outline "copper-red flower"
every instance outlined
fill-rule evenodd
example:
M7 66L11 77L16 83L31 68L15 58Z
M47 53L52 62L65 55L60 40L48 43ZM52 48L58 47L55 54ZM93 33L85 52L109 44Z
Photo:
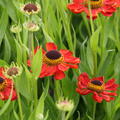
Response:
M120 1L118 0L89 0L91 1L87 0L73 0L73 3L68 4L67 7L68 9L74 13L79 13L84 12L86 13L88 18L90 18L90 11L88 6L89 6L90 3L92 17L93 19L97 18L99 12L100 13L101 13L105 16L112 16L112 13L116 11L116 7L119 7L120 5Z
M78 82L76 90L79 94L84 95L86 95L92 93L93 95L93 99L98 102L101 103L103 99L107 101L107 102L111 102L109 101L114 100L114 96L117 96L116 91L118 87L118 85L114 83L115 81L115 79L111 79L107 81L109 82L105 83L104 81L104 77L102 76L103 77L98 77L90 79L87 74L88 73L82 73L78 78Z
M46 44L46 50L48 51L43 50L43 60L42 69L40 74L40 78L42 78L46 76L50 76L54 75L54 78L59 80L64 78L65 76L64 71L68 70L70 68L78 68L78 63L80 63L80 59L75 57L73 57L73 53L71 51L62 49L61 50L57 50L57 46L54 43L50 42ZM35 49L34 53L38 52L37 51L38 48L39 50L39 48L38 46L37 49ZM28 60L28 66L30 66L30 60Z
M11 79L7 78L3 75L4 68L2 67L0 67L0 98L1 100L5 100L9 99L11 93L12 91L12 96L11 100L13 100L17 99L17 95L15 90L14 87L13 81Z

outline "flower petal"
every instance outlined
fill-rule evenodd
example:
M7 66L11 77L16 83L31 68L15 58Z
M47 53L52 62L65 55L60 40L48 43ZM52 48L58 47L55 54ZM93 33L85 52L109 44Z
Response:
M79 13L83 12L85 8L84 9L84 5L75 3L71 3L73 4L68 4L67 7L70 11L71 9L71 12L75 13Z
M100 77L96 77L91 80L96 80L103 81L104 79L104 77L102 76Z
M54 75L54 74L56 71L56 66L50 66L46 64L44 64L43 63L42 70L39 77L42 78L46 76L50 76Z
M86 95L90 93L91 93L91 91L86 89L82 89L76 88L76 92L77 92L82 95Z
M65 63L60 64L58 65L58 69L62 71L65 71L69 69L69 66Z
M54 79L59 80L63 79L65 76L64 72L59 70L56 72L55 71L54 78Z
M113 92L111 92L103 91L102 94L113 96L117 96L117 93Z
M100 95L101 95L103 99L104 99L108 102L112 101L111 100L111 97L107 95L101 93Z
M93 92L93 99L99 103L101 103L103 99L103 98L99 96L97 92Z
M46 44L46 47L47 51L53 50L57 50L57 47L54 43L50 42Z
M90 80L87 73L83 73L79 75L81 76L78 77L78 81L80 81L82 85L86 87L90 81Z
M71 51L63 49L62 48L59 52L64 56L69 57L67 56L72 56L73 54Z
M75 64L80 63L80 58L78 58L71 56L72 57L67 56L69 57L64 57L64 60L65 62Z

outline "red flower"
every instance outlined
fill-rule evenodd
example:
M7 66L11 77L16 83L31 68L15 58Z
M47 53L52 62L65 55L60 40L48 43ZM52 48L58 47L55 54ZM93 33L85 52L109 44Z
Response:
M6 78L3 74L4 68L2 67L0 67L0 98L1 100L5 100L9 99L11 91L12 91L12 97L11 101L12 100L18 99L17 98L16 92L14 88L13 81L10 79ZM12 89L13 89L14 90L12 90Z
M111 102L109 101L114 100L114 96L118 96L117 95L115 91L117 90L118 85L114 83L115 79L111 79L106 83L104 83L104 77L98 77L91 79L88 77L87 73L82 73L78 78L78 85L77 83L78 88L76 88L76 90L79 94L86 95L90 93L94 94L93 95L93 99L98 102L101 103L103 99L107 101L107 102Z
M105 16L112 16L112 13L116 11L116 7L119 7L120 5L120 1L118 0L90 0L90 2L89 4L89 0L73 0L73 3L67 5L67 8L73 12L74 13L79 13L84 12L86 13L88 18L90 18L90 14L88 6L90 4L91 8L91 10L92 18L95 19L97 18L98 13L101 13Z
M47 52L43 50L43 63L41 72L39 77L42 78L46 76L50 76L54 75L54 78L59 80L64 78L65 76L64 71L68 70L70 68L78 68L78 67L77 63L80 63L80 59L79 58L73 57L73 53L68 50L66 50L62 49L58 51L57 48L57 46L53 43L50 42L46 44L46 46ZM34 53L36 53L39 48L38 46L37 49L34 50ZM30 60L28 60L28 66L30 66Z

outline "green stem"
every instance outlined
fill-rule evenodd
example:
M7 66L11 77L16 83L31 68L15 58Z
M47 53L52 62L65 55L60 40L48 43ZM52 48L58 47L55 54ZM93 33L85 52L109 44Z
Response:
M65 120L65 113L66 112L62 111L62 119L60 120Z
M20 120L23 120L23 116L22 107L20 96L20 95L17 89L17 84L15 80L15 86L17 95L17 99L19 108L20 118Z
M36 109L38 101L37 96L37 79L35 79L34 82L34 87L33 85L34 93L34 106Z
M23 120L23 115L21 102L20 96L18 92L17 93L18 99L18 103L20 115L20 120Z
M93 120L95 120L95 116L96 110L96 103L98 102L94 102L93 109Z
M29 54L31 56L32 52L33 54L34 49L34 45L33 36L33 32L29 31L29 40L28 38L29 41L28 42ZM30 58L31 58L31 57L30 57Z
M92 33L93 35L94 31L94 26L92 17L92 13L90 4L90 0L88 0L88 7L90 15L90 22Z

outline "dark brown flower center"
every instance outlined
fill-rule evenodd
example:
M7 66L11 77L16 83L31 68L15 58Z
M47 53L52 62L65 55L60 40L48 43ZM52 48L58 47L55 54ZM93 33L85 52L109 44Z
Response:
M50 50L52 51L49 51L46 53L46 57L53 60L58 59L62 56L61 55L59 51L55 50Z
M89 0L92 1L101 1L99 0Z
M34 4L30 3L26 5L25 4L24 10L29 12L36 11L37 11L37 6Z
M18 68L14 67L10 68L9 68L7 72L8 75L11 76L18 74Z
M102 92L104 89L104 82L97 80L93 80L87 84L89 85L87 86L89 90L95 91L98 92Z
M102 82L101 82L98 80L94 80L90 82L95 85L102 86Z
M4 81L4 79L0 77L0 83L1 85Z
M0 91L3 91L6 85L5 79L4 79L0 77Z

